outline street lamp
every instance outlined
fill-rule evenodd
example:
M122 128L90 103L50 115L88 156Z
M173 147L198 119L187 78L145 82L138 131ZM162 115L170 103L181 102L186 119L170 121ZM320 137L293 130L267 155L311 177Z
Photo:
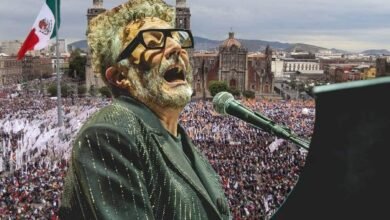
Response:
M97 89L98 81L98 77L95 73L94 75L95 83L94 82L93 89L93 96L96 96L97 94Z

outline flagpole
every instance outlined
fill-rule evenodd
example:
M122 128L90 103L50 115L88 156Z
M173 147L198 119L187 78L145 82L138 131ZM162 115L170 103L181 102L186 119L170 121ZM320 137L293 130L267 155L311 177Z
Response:
M58 119L58 127L62 126L63 125L62 112L61 92L60 74L59 69L59 50L58 29L59 29L58 26L58 0L54 0L55 2L55 20L56 38L56 65L57 83L57 101Z

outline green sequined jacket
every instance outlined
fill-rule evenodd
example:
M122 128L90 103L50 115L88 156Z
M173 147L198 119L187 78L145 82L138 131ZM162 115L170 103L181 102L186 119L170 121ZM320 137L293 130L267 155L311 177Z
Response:
M66 179L60 207L60 219L108 219L112 220L117 219L176 219L180 220L189 219L231 219L227 201L220 184L218 176L204 156L196 149L180 125L178 129L181 139L181 144L177 143L163 127L156 115L143 104L129 97L121 96L110 105L102 109L91 117L80 131L74 143L69 170Z

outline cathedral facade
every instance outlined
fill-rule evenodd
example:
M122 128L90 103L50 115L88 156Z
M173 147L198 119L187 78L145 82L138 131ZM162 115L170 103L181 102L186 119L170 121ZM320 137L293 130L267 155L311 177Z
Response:
M230 89L236 90L240 92L251 91L255 92L256 96L265 96L273 94L274 75L271 71L272 51L268 46L264 52L265 53L248 53L248 50L234 37L234 33L230 32L228 37L219 47L217 52L194 52L193 57L193 75L194 77L193 86L196 98L202 98L211 97L208 88L210 81L224 81Z

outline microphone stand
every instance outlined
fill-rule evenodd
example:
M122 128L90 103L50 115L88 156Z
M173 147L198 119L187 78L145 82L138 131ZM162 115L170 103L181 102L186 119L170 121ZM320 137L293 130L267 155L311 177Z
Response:
M257 112L254 112L255 115L261 118L263 127L259 127L255 125L253 125L257 127L273 134L281 138L289 140L301 147L307 150L309 150L310 141L307 140L299 137L292 133L290 129L286 127L281 125L275 124L275 122L261 114Z
M306 140L295 135L288 127L276 124L275 122L258 112L253 111L249 109L244 106L238 101L234 99L233 95L227 92L220 92L214 96L213 101L213 105L215 110L219 113L224 115L228 114L243 120L246 122L251 124L258 128L284 139L289 140L301 147L307 150L309 150L310 141Z

